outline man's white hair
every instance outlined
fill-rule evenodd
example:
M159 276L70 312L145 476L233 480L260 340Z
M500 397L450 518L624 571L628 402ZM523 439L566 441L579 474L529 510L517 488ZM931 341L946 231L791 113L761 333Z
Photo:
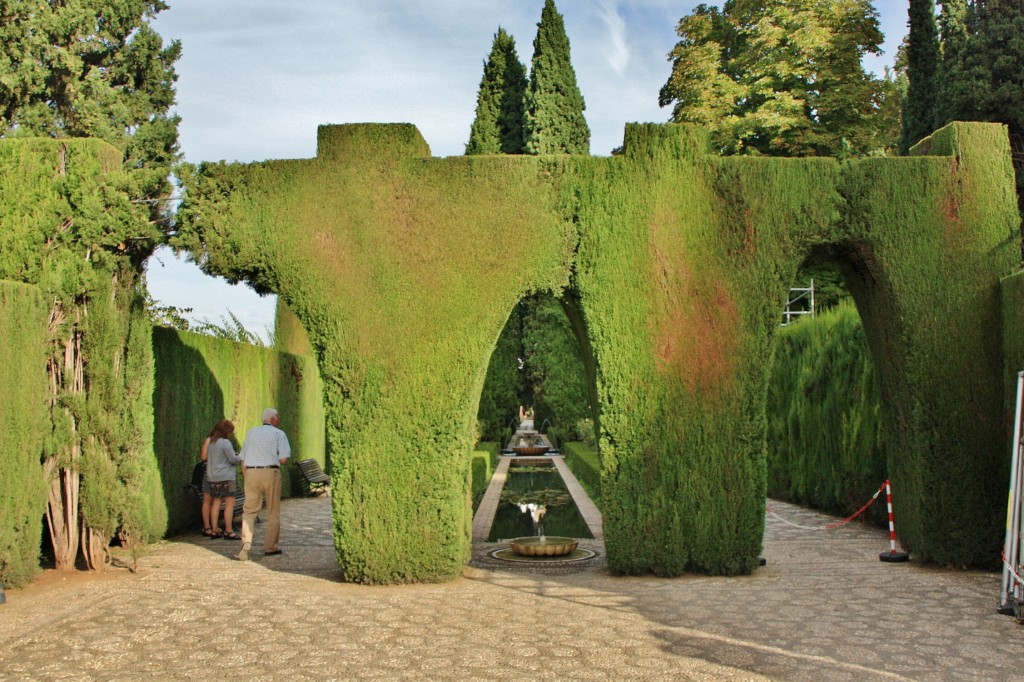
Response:
M262 413L262 421L264 424L268 424L276 417L278 417L278 411L274 408L267 407L269 408L264 409Z

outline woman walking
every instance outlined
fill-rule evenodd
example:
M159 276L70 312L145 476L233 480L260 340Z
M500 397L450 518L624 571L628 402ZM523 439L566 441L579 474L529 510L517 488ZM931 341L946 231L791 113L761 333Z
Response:
M213 537L221 537L231 540L238 540L239 536L233 530L233 518L235 501L237 493L236 482L236 465L240 462L229 439L234 432L234 425L228 420L221 420L214 427L210 434L207 450L208 460L207 474L210 484L210 491L213 499L210 511L209 523ZM224 508L224 530L222 534L219 527L220 506L223 502Z

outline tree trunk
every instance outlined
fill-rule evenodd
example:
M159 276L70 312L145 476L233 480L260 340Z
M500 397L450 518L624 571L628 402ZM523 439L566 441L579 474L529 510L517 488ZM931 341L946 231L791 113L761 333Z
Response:
M57 457L49 457L44 464L44 471L49 483L46 519L55 558L57 570L73 570L78 549L77 515L78 503L79 475L77 471L59 467Z
M61 404L63 396L80 395L84 392L84 370L81 349L81 334L75 324L63 341L56 342L53 355L48 360L51 417L55 425L66 419L69 434L65 442L58 446L58 451L45 459L44 470L48 484L48 498L46 518L58 570L73 570L79 546L79 487L80 481L79 464L81 445L78 435L78 417L66 406ZM49 319L50 337L55 338L64 318L63 304L55 300Z
M98 571L104 570L111 561L109 549L109 542L110 538L99 532L87 527L83 524L82 531L82 552L89 570Z

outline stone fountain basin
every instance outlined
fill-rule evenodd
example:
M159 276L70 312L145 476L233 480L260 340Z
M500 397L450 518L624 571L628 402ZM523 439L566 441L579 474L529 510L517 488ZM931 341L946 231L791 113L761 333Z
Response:
M544 445L539 445L535 446L513 446L512 449L518 456L536 456L544 454L550 449L550 446Z
M513 538L510 542L511 549L517 554L524 556L547 556L551 557L571 555L576 549L579 541L573 538L553 536L546 536L542 538L537 536Z

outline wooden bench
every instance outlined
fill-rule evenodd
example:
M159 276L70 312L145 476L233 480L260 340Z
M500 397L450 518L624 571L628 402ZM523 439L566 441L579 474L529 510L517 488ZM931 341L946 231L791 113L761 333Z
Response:
M300 470L307 483L310 494L317 494L325 490L331 481L330 476L325 473L318 462L314 459L305 459L297 463Z

